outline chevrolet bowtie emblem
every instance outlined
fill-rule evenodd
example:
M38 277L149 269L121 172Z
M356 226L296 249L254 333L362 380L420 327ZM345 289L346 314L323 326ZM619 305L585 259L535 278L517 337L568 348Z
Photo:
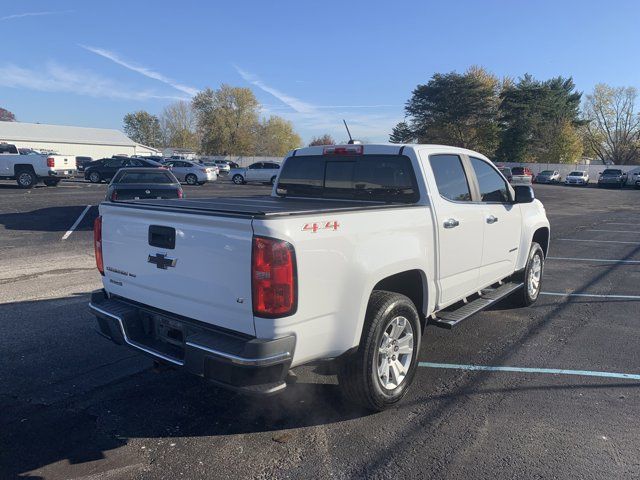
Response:
M156 265L157 269L165 269L165 270L169 267L175 267L176 263L177 263L177 259L167 258L166 254L159 254L159 253L154 256L150 255L148 257L148 262Z

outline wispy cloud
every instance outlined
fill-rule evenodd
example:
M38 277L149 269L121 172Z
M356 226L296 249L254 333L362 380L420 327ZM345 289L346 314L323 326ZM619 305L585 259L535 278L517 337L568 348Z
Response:
M342 123L342 118L346 119L356 137L361 138L369 137L375 140L387 140L392 127L403 118L403 105L387 104L318 105L311 104L264 83L258 76L234 65L236 70L244 80L276 98L286 105L263 105L263 115L274 111L292 121L297 126L313 132L312 136L328 132L338 138L344 137L345 133ZM365 109L369 113L357 113L358 109ZM383 112L374 110L384 110Z
M114 52L104 49L80 44L79 46L88 51L105 58L125 68L138 73L144 76L161 82L191 96L196 95L200 89L185 85L149 68L124 59Z
M234 67L244 80L253 85L270 94L297 112L302 113L311 113L315 111L315 106L289 95L281 91L266 84L259 78L257 76L242 69L235 64Z
M51 11L33 12L29 12L9 15L0 17L0 21L4 21L8 20L17 19L28 17L41 16L55 15L69 13L73 13L73 10L69 10L65 11Z
M25 68L11 64L0 67L0 87L18 88L46 92L63 92L86 96L130 100L169 99L173 100L185 98L183 97L162 95L150 90L133 90L122 84L87 70L80 70L61 65L51 61L43 68L39 67L35 69Z

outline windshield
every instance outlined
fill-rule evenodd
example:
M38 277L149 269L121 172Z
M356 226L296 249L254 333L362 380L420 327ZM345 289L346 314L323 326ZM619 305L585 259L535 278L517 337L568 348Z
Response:
M522 167L514 167L516 168L512 168L512 174L515 175L524 175L525 173L525 169Z
M574 171L569 174L569 176L583 176L583 172L578 171Z
M554 174L554 171L548 170L544 170L546 171L542 171L539 175L548 176L550 176Z
M621 175L622 173L622 171L618 169L607 169L603 171L602 175Z
M288 196L379 201L388 202L415 203L419 197L417 185L411 163L408 157L395 155L369 155L347 156L333 155L329 156L308 156L290 157L285 163L278 182L277 195Z

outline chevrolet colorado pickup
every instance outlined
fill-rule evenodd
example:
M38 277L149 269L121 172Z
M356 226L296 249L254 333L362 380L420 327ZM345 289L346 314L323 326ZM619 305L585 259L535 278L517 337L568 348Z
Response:
M16 180L19 187L24 188L31 188L40 181L49 186L57 186L61 179L71 177L75 174L76 168L75 157L58 155L48 155L33 153L21 154L14 144L0 143L0 179L7 179Z
M340 385L348 398L370 409L380 411L401 400L416 373L422 335L428 325L450 328L510 294L517 305L530 305L539 295L550 231L544 207L528 185L512 187L489 159L471 150L435 145L350 145L301 148L288 153L270 196L177 200L144 200L101 203L94 229L95 253L104 288L92 294L90 309L97 318L100 333L116 342L146 353L159 362L181 367L226 388L265 394L281 391L286 385L290 368L323 361L334 361Z

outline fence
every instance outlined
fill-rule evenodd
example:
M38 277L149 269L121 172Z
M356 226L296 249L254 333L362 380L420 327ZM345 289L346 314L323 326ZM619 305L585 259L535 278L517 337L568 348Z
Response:
M509 167L529 167L535 175L545 170L557 170L564 179L569 172L576 171L587 171L591 182L597 181L600 172L607 168L613 168L618 169L628 173L628 183L632 182L634 173L640 173L640 166L634 165L618 166L620 165L593 165L595 164L588 165L580 164L576 166L575 164L561 164L539 163L521 163L503 162L499 164Z

